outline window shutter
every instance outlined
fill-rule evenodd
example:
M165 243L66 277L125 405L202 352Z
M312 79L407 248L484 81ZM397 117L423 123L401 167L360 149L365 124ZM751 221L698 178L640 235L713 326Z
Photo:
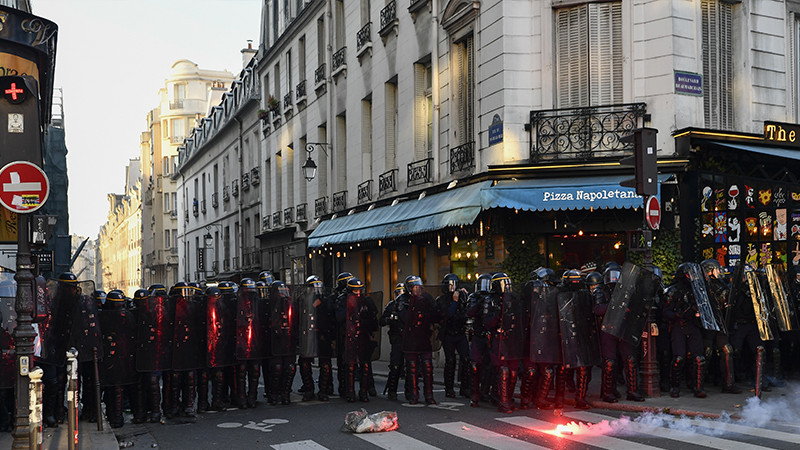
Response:
M584 5L579 7L557 10L556 64L557 68L557 97L558 107L565 108L583 106L587 105L589 100L588 65L588 18L586 13L587 7Z
M372 102L369 100L363 100L362 105L361 136L362 160L362 180L372 179Z
M414 69L414 162L425 158L426 150L426 108L425 83L425 66L421 64L415 64Z
M621 3L597 3L588 5L589 27L589 67L590 105L616 104L622 102L622 76Z
M703 91L704 103L704 117L707 128L728 129L733 128L733 99L731 87L733 83L732 49L732 5L713 0L702 0L701 5L703 49L703 73L704 87Z
M462 139L462 143L467 143L473 141L475 112L474 109L475 92L474 61L474 40L471 35L466 42L465 48L466 52L465 57L465 73L466 73L464 90L465 94L465 103L462 109L464 113L464 133Z
M396 144L397 108L397 91L396 85L387 82L386 87L385 117L386 125L385 145L386 163L386 171L396 167Z

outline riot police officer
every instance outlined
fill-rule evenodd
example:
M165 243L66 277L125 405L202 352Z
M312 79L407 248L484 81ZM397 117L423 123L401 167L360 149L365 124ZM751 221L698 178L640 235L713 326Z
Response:
M737 266L733 276L733 287L731 291L731 302L733 303L730 322L734 326L730 341L735 353L740 356L746 346L755 357L755 396L760 397L762 391L769 391L770 389L764 373L767 342L774 338L775 333L768 312L764 307L766 303L766 294L756 271L747 264ZM755 308L755 304L759 305L759 312Z
M206 329L205 320L205 306L199 296L199 288L184 282L178 282L171 288L170 299L174 308L174 324L172 360L167 401L165 411L166 418L172 419L179 413L190 420L195 420L194 402L196 395L196 370L204 365L202 359Z
M505 273L500 272L492 275L487 309L483 319L485 328L490 332L491 362L497 374L496 383L496 389L498 396L498 411L509 414L515 410L513 395L515 389L518 370L526 337L526 329L523 323L524 316L520 299L513 291L510 277Z
M490 387L494 380L494 375L489 354L489 334L484 325L484 319L488 305L488 296L491 285L491 274L485 273L478 276L475 283L475 291L469 295L469 309L467 313L468 318L472 320L473 332L470 349L470 355L471 363L470 367L471 383L471 407L477 407L480 401L490 401L489 395Z
M546 399L556 368L563 364L563 355L561 349L559 316L558 315L558 302L559 288L556 284L555 272L551 268L539 267L536 271L539 283L536 285L531 325L531 335L530 358L536 366L537 377L534 398L534 405L539 409L552 409L554 405Z
M229 367L233 367L236 361L235 357L236 341L236 304L225 300L219 287L215 286L210 286L206 288L204 295L206 304L206 371L211 384L211 397L210 408L216 411L223 411L227 406L225 398L225 389L224 370ZM208 386L201 384L200 390L206 390L206 402Z
M562 283L562 290L558 295L559 316L563 356L564 360L563 369L559 368L560 372L566 370L569 377L573 377L569 372L574 371L577 376L576 384L575 407L579 409L586 409L590 407L586 399L592 366L599 364L601 360L597 327L593 311L593 303L590 293L582 285L582 276L578 270L572 269L565 272ZM564 389L556 376L557 382L556 404L562 403ZM591 272L586 276L590 281L595 282L597 278L597 272Z
M298 335L299 339L298 346L298 365L302 386L300 391L303 395L303 401L313 400L315 396L315 385L312 370L313 359L319 355L319 331L318 327L320 315L319 311L325 308L323 283L317 276L312 275L307 278L304 292L295 299L299 321Z
M403 365L402 340L403 324L400 320L400 312L404 309L406 305L403 301L405 297L401 298L402 295L406 293L404 283L400 282L395 286L394 293L394 299L387 304L380 318L379 323L381 327L388 326L388 334L390 346L389 371L386 384L386 394L388 399L393 400L397 400L397 390L400 376Z
M426 404L436 404L433 394L433 379L432 346L431 340L433 324L441 322L441 316L435 307L434 300L424 289L420 277L412 275L407 277L404 284L407 290L408 306L400 313L401 319L405 325L403 344L404 355L407 362L407 368L406 375L410 390L409 399L409 404L417 404L419 400L419 393L417 377L420 367L422 368L422 374L424 385L424 395Z
M118 428L124 425L123 406L123 395L125 387L136 383L138 378L135 367L136 320L132 312L127 309L125 298L120 290L112 290L105 297L105 304L99 315L99 319L102 335L103 356L100 374L101 385L104 389L104 398L106 406L106 416L111 427ZM139 403L141 399L133 395L132 399L134 415L137 422L141 423L143 419Z
M237 322L236 356L237 360L236 373L237 394L236 399L237 406L241 408L254 408L256 404L258 391L258 382L260 375L260 363L268 355L265 346L264 325L261 321L260 303L255 281L249 278L243 278L237 293Z
M355 276L349 272L342 272L336 276L336 286L328 300L331 310L335 314L344 307L347 293L347 282ZM344 398L346 393L346 379L345 381L346 368L343 362L343 346L339 341L342 335L341 330L337 329L340 323L338 317L334 317L335 323L337 328L336 332L337 340L336 350L337 356L337 369L338 391L340 397Z
M270 287L269 312L268 328L270 349L270 404L277 404L278 400L283 405L290 405L290 398L291 388L296 370L295 364L297 348L295 339L297 334L297 322L292 313L292 299L288 288L283 281L274 281Z
M458 288L459 279L457 275L450 273L443 277L442 284L442 293L436 300L436 304L443 319L440 335L445 356L444 378L445 396L449 398L455 398L454 381L456 369L456 351L458 354L458 361L460 390L459 395L469 397L468 369L469 365L469 344L466 334L466 328L468 304L468 295L466 291Z
M348 402L356 401L355 386L356 372L360 370L358 399L364 403L369 401L367 372L371 363L371 358L375 345L371 338L371 333L378 329L378 324L376 314L376 308L372 299L364 293L364 283L356 277L352 277L347 282L346 295L345 300L336 311L339 334L339 341L343 346L342 352L343 358L342 362L345 369L345 397Z
M710 358L714 350L719 352L720 369L723 382L722 393L740 394L742 390L735 385L734 372L733 349L729 342L728 333L721 331L703 330L706 352L705 357ZM732 306L728 300L730 287L723 277L720 263L715 259L706 259L700 263L712 302L715 311L720 315L719 320L723 324L726 311Z

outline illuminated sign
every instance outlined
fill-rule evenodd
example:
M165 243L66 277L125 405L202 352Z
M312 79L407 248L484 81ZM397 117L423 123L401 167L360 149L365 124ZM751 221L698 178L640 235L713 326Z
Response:
M775 122L764 121L764 140L787 144L793 146L800 147L800 125L796 124L792 124Z

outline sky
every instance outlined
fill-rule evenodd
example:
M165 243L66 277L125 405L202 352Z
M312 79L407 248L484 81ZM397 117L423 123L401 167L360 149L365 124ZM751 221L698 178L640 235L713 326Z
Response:
M262 0L31 0L33 14L55 22L59 27L56 53L55 86L63 88L65 127L69 184L70 234L96 238L100 228L108 219L108 193L124 193L125 169L130 159L138 157L141 132L146 131L146 114L159 104L158 90L163 87L173 62L182 59L193 61L202 69L227 70L237 75L242 69L242 51L250 38L258 46Z

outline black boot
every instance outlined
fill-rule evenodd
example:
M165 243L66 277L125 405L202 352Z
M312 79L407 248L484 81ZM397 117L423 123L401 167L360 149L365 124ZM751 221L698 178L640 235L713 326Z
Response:
M390 400L397 400L397 392L401 368L399 365L390 364L389 369L389 373L387 379L386 387L387 397Z
M705 366L706 366L705 358L702 356L695 356L695 365L694 396L698 398L706 398L707 394L704 390Z
M270 382L270 390L269 405L277 405L280 401L280 394L281 382L282 376L284 369L281 363L276 363L271 365Z
M765 357L765 348L762 346L758 346L756 349L756 365L755 388L755 396L760 398L763 390L765 390L765 379L764 375Z
M409 359L407 360L406 381L407 385L406 398L411 405L419 403L419 390L417 374L418 376L418 365L416 360Z
M65 394L67 382L66 368L62 368L62 370L59 370L57 390L58 390L55 406L55 418L59 424L63 424L65 422L66 418L67 409L64 403L65 401Z
M431 405L435 405L436 403L433 392L433 365L431 360L426 359L422 363L423 374L424 390L424 396L426 404Z
M564 406L564 399L566 387L566 370L563 365L561 365L556 367L555 378L555 401L554 407L557 409L562 409Z
M213 368L211 375L211 408L215 411L223 411L227 408L223 400L224 394L223 392L225 387L223 370L219 368Z
M191 419L195 419L196 418L194 401L195 403L196 392L197 372L194 370L189 370L181 373L182 382L181 387L182 398L181 411L184 417Z
M534 368L530 367L522 373L520 385L520 409L525 410L530 409L533 399L534 384L535 372Z
M161 394L159 380L159 376L152 372L144 374L147 378L147 392L146 396L148 400L150 412L148 416L148 422L153 423L159 423L161 420Z
M591 367L580 367L576 369L577 378L576 381L576 388L575 407L578 409L588 409L591 407L586 400L586 396L588 391L589 378Z
M549 391L551 382L554 374L554 370L552 366L541 366L538 383L536 387L535 400L535 404L538 409L553 409L554 405L547 400L547 395Z
M45 380L43 384L43 422L46 427L51 428L58 428L58 422L56 418L56 411L59 387L58 389L58 379L53 379L49 380Z
M302 401L309 401L314 399L315 395L315 387L312 370L312 360L304 358L301 358L299 364L299 372L302 385L299 391L303 394Z
M679 356L675 356L672 360L670 372L671 383L670 396L677 399L680 395L680 381L684 371L684 365L685 361L683 357Z
M120 386L114 386L106 390L106 414L109 425L113 428L121 428L124 424L124 419L122 406L123 400L123 388Z
M248 364L248 388L246 398L246 406L249 408L255 408L257 402L258 386L260 375L260 365L255 361L250 361Z
M245 363L241 363L235 367L236 371L235 377L236 391L233 403L236 408L243 409L247 408L247 389L246 385L248 380L247 367L248 363L246 361Z
M743 393L741 389L735 385L734 378L733 349L730 344L726 344L722 347L720 355L721 371L723 379L723 385L722 392L725 393L738 394Z
M604 359L602 369L601 392L601 400L608 403L615 403L618 401L616 396L614 395L615 383L615 360L611 359Z
M79 371L87 371L79 375L79 385L78 390L81 394L81 412L79 416L79 420L95 423L97 420L97 413L95 387L92 372L88 370L92 366L88 363L79 363Z
M450 398L455 398L456 395L454 387L456 364L455 358L449 358L451 359L446 359L444 369L444 375L445 397Z
M197 413L204 413L209 410L208 391L208 369L200 369L197 373L197 394L198 399L197 404Z
M367 388L369 396L373 397L377 396L377 391L375 387L375 383L373 369L371 362L366 363L367 367L366 376L367 384Z
M342 358L337 358L337 373L338 389L338 393L341 398L345 398L347 389L347 365L342 360Z
M320 363L319 384L319 390L317 398L321 401L329 401L329 389L331 382L331 367L330 363Z
M358 394L360 402L369 402L369 373L371 364L365 362L360 365L360 373L359 394Z
M510 404L509 381L510 375L508 366L501 366L497 371L497 377L496 381L498 396L498 411L504 413L511 413L513 410Z
M460 358L459 361L458 372L459 370L459 383L460 387L459 392L459 396L466 398L470 398L471 396L470 369L470 364L469 360L464 358Z
M134 398L132 415L133 413L132 423L137 424L145 423L147 420L147 406L146 385L143 378L140 376L136 384L132 385L132 389L128 391L133 398Z
M166 419L172 419L177 415L178 409L178 400L180 392L181 380L180 376L181 372L173 371L168 374L170 380L167 389L167 394L164 398L164 415Z
M626 358L625 363L625 370L627 378L627 394L626 399L630 401L642 402L644 399L639 392L639 382L638 384L639 374L638 365L634 357L631 355Z
M281 403L283 405L290 405L290 398L291 390L296 370L295 364L291 363L284 370L282 378Z
M471 389L471 401L470 405L473 407L479 406L480 397L480 393L481 369L481 365L477 363L473 362L470 367L470 376L472 388Z
M356 401L355 386L355 380L357 367L356 364L346 364L344 370L344 376L345 382L344 389L344 397L348 403L352 403Z
M518 410L514 400L514 393L516 389L516 385L518 377L518 371L515 365L514 367L509 367L509 379L508 381L509 403L513 411L514 410Z

